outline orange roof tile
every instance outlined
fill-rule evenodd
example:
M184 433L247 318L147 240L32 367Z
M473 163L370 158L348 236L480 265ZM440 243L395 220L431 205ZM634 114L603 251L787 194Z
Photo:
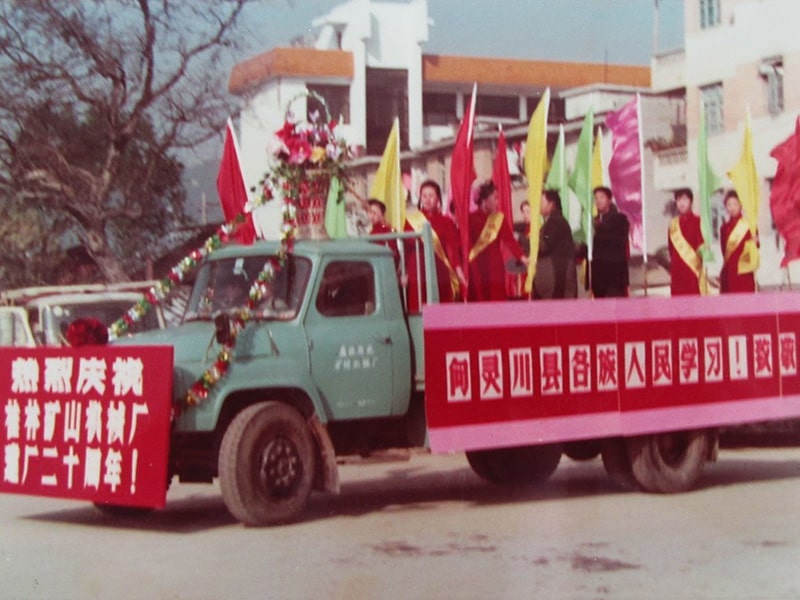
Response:
M556 88L567 88L599 83L649 87L651 79L650 67L593 63L564 62L472 57L448 55L423 55L423 83L468 83L477 82L486 85L525 86L550 86Z
M293 48L276 48L234 65L229 81L229 91L234 94L242 93L251 87L265 81L281 76L308 77L332 77L353 79L353 60L351 52L339 50L320 50L309 48Z

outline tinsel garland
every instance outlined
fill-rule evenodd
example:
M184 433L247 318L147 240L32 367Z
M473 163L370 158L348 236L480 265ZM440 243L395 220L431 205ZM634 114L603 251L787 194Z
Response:
M197 406L206 400L213 389L227 372L233 359L236 342L239 334L253 317L253 311L265 294L267 287L274 278L276 270L284 265L287 256L293 252L297 226L295 203L289 198L285 198L282 210L283 223L281 229L281 247L276 258L267 261L259 273L249 291L246 307L239 310L233 315L230 321L230 330L227 343L223 344L221 349L213 363L189 389L185 401L189 407Z

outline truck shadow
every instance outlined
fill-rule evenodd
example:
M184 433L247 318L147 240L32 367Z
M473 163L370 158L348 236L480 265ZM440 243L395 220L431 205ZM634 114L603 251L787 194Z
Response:
M356 518L378 512L406 513L447 510L446 504L482 506L541 502L601 495L618 495L639 494L644 492L621 490L609 480L599 459L578 463L565 457L556 472L548 481L534 486L516 487L500 487L483 481L467 466L454 461L450 467L431 470L423 458L405 462L396 461L389 464L347 465L343 467L340 495L313 494L299 524L337 517ZM180 534L192 534L214 529L240 525L228 512L216 486L196 486L201 492L186 491L186 486L175 486L182 496L171 501L168 493L166 508L135 517L121 517L106 515L90 505L30 515L26 519L60 524ZM708 464L695 489L687 493L713 493L714 488L800 478L800 460L767 458L737 455L737 451L726 451L717 463Z
M549 480L536 485L517 487L502 487L483 481L467 467L432 473L420 467L409 467L386 470L382 478L366 479L355 481L343 480L341 493L337 496L313 496L303 521L341 516L354 517L381 511L406 512L442 509L441 503L464 503L479 506L572 499L598 495L644 494L638 490L624 490L615 485L607 476L599 459L583 462L576 462L564 457L558 469ZM800 477L800 460L783 460L737 457L730 451L725 453L719 462L708 464L696 487L687 493L710 491L717 487L775 481Z
M133 529L144 531L183 534L190 534L237 524L236 520L228 512L217 488L206 487L205 493L194 494L171 501L168 493L166 507L148 513L129 516L121 516L105 514L90 504L76 508L29 515L25 519L61 524L116 529Z

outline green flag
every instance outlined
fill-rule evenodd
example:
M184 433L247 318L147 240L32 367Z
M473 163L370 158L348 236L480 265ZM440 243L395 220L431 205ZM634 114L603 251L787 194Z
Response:
M334 239L347 238L346 214L345 207L344 190L338 177L333 176L330 182L330 186L327 200L325 216L325 228L330 238Z
M593 129L593 109L590 108L584 119L577 146L575 161L569 180L569 187L575 194L582 208L580 231L576 235L576 240L585 241L591 250L592 218L592 208L593 204L592 185Z
M703 103L701 102L698 138L698 189L701 225L701 230L705 243L702 249L703 259L706 264L715 260L711 242L714 238L712 229L711 206L711 198L720 185L720 181L714 173L709 162L707 148L707 136L705 122L705 112Z
M545 189L556 190L559 194L562 201L562 211L565 218L569 222L569 202L567 176L567 170L565 154L564 127L560 125L558 138L551 163L550 169L545 184Z

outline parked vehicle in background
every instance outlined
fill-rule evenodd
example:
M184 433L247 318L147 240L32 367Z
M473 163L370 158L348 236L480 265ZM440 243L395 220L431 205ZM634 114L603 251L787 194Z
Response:
M8 313L1 327L3 332L2 345L27 345L60 346L64 345L63 335L71 322L80 318L96 318L108 326L124 315L141 297L142 293L151 286L152 282L138 282L109 286L92 284L87 285L26 288L5 292L2 297L3 303L13 305L0 307ZM160 307L155 310L148 311L144 318L133 325L130 334L155 329L163 329L166 325L164 312ZM18 339L22 340L29 336L33 343L10 343Z
M0 346L25 347L31 347L36 346L34 337L29 324L27 311L23 307L9 306L0 306Z

